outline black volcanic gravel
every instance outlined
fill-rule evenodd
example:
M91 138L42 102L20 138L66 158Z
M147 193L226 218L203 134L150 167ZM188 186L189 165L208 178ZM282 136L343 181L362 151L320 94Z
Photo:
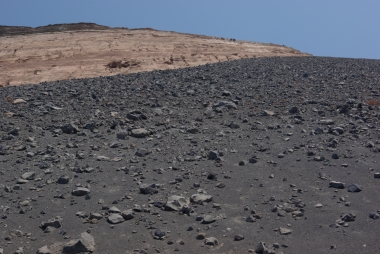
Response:
M0 89L0 253L77 253L82 252L109 253L380 253L380 219L380 109L380 60L372 60L308 57L248 59L189 68L85 79L78 79Z

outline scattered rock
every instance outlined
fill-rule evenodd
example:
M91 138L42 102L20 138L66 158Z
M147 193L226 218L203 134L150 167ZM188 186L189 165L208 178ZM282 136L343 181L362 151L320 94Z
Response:
M205 245L215 246L219 244L218 240L214 237L208 237L207 239L206 237L204 241Z
M293 230L281 227L280 227L279 231L281 235L286 235L291 234Z
M115 213L114 213L110 215L107 219L108 222L112 224L118 224L124 222L125 220L123 216L119 214Z
M121 215L124 219L125 220L130 220L134 218L134 214L132 210L133 209L129 209L124 211L121 213Z
M185 206L189 205L190 202L189 199L182 196L176 195L171 195L173 196L169 196L167 201L165 205L165 209L168 210L175 211L179 211Z
M77 188L72 191L72 195L77 196L84 196L90 193L90 190L87 188L81 187L79 187Z
M351 192L358 192L362 191L362 187L359 185L354 183L354 184L349 185L347 188L348 191Z
M143 194L153 194L158 193L158 189L159 187L155 184L141 184L139 188L140 189L140 193Z
M25 173L20 177L26 180L34 180L36 176L36 173L34 172L29 172Z
M345 184L341 182L334 181L330 181L329 186L333 188L343 189L345 188Z
M131 135L134 137L139 138L143 138L149 135L151 133L145 129L141 128L137 129L133 129L131 132Z
M206 233L198 233L196 237L197 240L204 240L206 237Z
M68 184L70 180L71 179L67 176L61 176L57 181L58 184Z
M72 121L71 123L64 125L61 127L62 132L66 134L75 134L79 132L79 129L77 125L75 125Z
M95 251L95 241L93 237L89 234L85 232L81 234L79 239L72 240L65 244L62 253L65 253L69 254L74 253L93 252Z
M28 102L23 99L19 98L14 100L13 100L12 104L14 104L14 105L27 103Z
M51 254L51 252L49 248L48 249L48 245L47 247L46 245L38 249L37 254Z
M375 220L380 218L380 217L379 213L375 212L371 212L369 215L370 218L375 219Z
M197 203L202 203L206 202L207 203L212 201L213 199L214 198L210 195L206 194L193 194L190 199L191 202L195 203L199 204Z

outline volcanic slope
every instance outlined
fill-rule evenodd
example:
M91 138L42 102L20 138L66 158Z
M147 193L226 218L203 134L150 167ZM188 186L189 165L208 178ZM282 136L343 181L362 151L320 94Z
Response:
M189 68L55 82L1 88L0 93L0 236L0 249L7 253L69 253L87 252L102 253L247 253L379 253L380 171L379 101L380 61L372 60L311 57L276 57L238 60Z
M25 27L14 27L0 26L0 86L30 84L76 78L88 78L146 71L181 68L211 63L247 58L275 56L309 56L309 54L281 45L260 43L191 34L161 31L147 28L143 29L112 28L89 23L78 23L76 24L59 24L35 28Z

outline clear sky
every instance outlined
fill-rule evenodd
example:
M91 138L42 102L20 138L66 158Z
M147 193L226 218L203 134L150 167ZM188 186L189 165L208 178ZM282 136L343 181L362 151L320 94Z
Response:
M113 27L141 28L148 27L163 30L199 34L259 42L272 43L289 46L304 52L319 56L380 59L380 0L210 0L0 0L0 25L29 26L33 27L61 23L90 22Z

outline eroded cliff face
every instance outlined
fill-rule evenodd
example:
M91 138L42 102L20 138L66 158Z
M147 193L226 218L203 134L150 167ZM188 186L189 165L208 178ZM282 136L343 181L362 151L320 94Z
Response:
M141 29L111 28L90 23L78 23L76 24L68 24L52 25L34 28L26 27L0 27L0 86L29 84L50 81L78 78L84 78L113 75L155 70L172 69L189 67L211 63L248 58L282 56L311 56L286 46L242 41L198 35L154 30L149 28Z

